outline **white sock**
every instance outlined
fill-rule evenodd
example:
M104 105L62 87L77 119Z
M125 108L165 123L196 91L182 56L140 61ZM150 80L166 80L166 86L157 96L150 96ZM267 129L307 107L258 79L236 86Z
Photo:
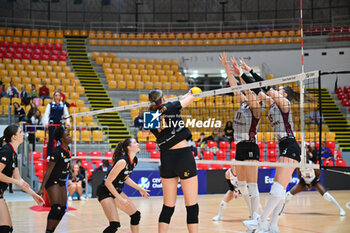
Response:
M223 212L226 207L227 204L223 199L220 204L219 209L218 215L221 217Z
M339 204L334 198L332 195L327 192L325 193L324 193L323 197L327 200L329 201L336 206L339 210L340 211L342 211L343 210L341 206Z
M238 181L238 188L240 191L247 205L249 212L249 216L253 217L253 213L251 211L251 203L247 187L247 185L246 181Z
M251 205L251 209L252 217L254 220L257 216L257 215L259 208L260 203L259 194L257 183L247 183L247 186L250 199Z
M271 213L276 207L279 203L281 199L285 196L285 192L286 192L283 186L277 182L274 182L271 187L270 195L268 201L262 214L261 215L261 221L264 222Z
M273 210L271 219L270 224L271 228L275 227L276 225L277 227L278 221L278 220L280 216L283 212L285 205L285 198L281 198L280 202L278 204L274 210Z

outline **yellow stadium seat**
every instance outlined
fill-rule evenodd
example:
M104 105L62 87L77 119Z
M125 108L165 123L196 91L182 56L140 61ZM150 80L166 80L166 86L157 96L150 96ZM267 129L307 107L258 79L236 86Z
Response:
M133 81L127 81L127 87L125 88L130 89L134 89L135 87L135 82Z
M84 122L89 123L93 121L93 116L91 115L87 115L89 116L83 116L83 120Z
M91 132L88 130L84 130L81 132L82 142L91 142Z
M126 82L124 81L118 81L118 89L125 89L126 87Z
M143 89L145 85L146 84L142 81L136 81L136 85L135 88L138 89Z
M102 142L103 140L103 132L100 130L94 130L93 133L93 142Z
M162 89L162 83L160 82L155 82L154 84L154 88L157 89Z
M111 89L116 89L117 87L117 82L113 80L109 81L108 82L108 88Z
M147 81L146 83L145 81L145 89L149 90L153 89L153 82L151 82Z

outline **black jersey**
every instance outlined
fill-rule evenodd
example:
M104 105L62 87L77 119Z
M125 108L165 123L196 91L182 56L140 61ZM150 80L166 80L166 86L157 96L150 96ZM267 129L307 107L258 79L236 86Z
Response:
M161 129L151 129L151 131L157 139L157 144L161 150L168 149L172 147L184 139L189 140L192 136L190 130L185 126L184 122L181 117L180 112L182 107L180 101L176 101L172 102L169 102L159 106L157 109L161 114L160 118L161 118Z
M136 166L138 162L138 161L137 157L134 157L133 161L130 161L130 157L127 155L123 155L115 162L111 170L112 170L119 160L125 160L126 162L126 164L124 168L113 181L112 183L118 192L122 192L121 191L124 186L124 183L127 178L132 174L133 170ZM107 178L110 172L108 172L108 173L105 177L103 184Z
M62 182L66 182L67 176L69 172L70 166L71 157L71 153L70 151L65 149L61 146L57 146L53 151L50 156L49 161L55 162L55 165L53 169L49 178L49 180L54 181Z
M3 174L9 177L12 177L14 169L19 166L18 165L17 155L11 144L5 144L0 150L0 163L1 163L5 164L5 168L2 171ZM0 182L0 190L4 190L3 191L7 189L8 184L4 182Z

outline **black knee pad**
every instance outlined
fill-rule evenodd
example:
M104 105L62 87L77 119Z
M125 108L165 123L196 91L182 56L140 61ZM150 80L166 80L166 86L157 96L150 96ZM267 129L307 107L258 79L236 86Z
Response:
M51 209L48 216L48 219L57 220L61 220L63 216L65 213L66 206L62 206L58 204L55 204L51 206Z
M186 206L187 214L187 224L198 224L198 220L199 208L198 204L197 204L190 206Z
M161 213L159 217L159 222L161 222L169 224L172 216L174 212L175 207L170 207L163 205L163 207Z
M12 227L5 225L1 225L0 228L0 232L3 233L11 233L13 231Z
M110 225L102 232L105 233L115 233L118 229L120 226L120 222L110 222Z
M141 213L138 211L137 211L129 217L131 218L130 220L130 224L133 225L138 225L140 221L141 217Z

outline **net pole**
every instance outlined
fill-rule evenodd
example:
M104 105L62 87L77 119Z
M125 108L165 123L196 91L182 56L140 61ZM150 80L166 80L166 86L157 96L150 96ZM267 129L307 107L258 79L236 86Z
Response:
M303 21L302 4L302 0L300 0L300 25L301 41L301 68L303 74L304 72L304 56L303 39Z
M321 158L322 146L322 123L322 106L321 89L321 71L319 72L318 83L318 89L319 107L320 116L319 125L320 129L319 134L319 142L320 140L319 146L319 150L315 149L318 151L318 160L321 167L322 167L321 161L322 162ZM317 115L316 115L316 119L317 119ZM316 114L317 114L318 113L314 113Z
M304 91L305 93L304 84L304 80L303 79L299 81L300 85L300 121L301 139L301 162L302 164L306 164L306 158L305 153L306 155L305 140L305 126L304 107Z
M73 116L73 121L74 135L73 134L74 140L74 153L76 156L77 152L77 144L76 135L77 137L76 132L76 115Z

